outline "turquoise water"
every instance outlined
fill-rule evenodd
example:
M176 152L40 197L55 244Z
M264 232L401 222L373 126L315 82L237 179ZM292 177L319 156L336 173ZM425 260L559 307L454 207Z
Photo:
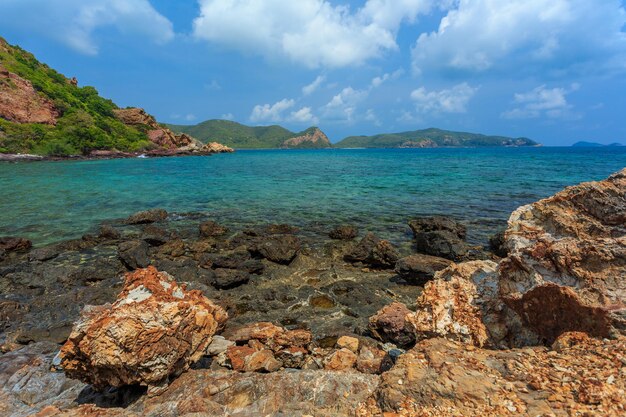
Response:
M566 186L584 181L601 179L626 166L626 148L491 148L481 149L291 150L240 151L236 153L203 157L21 163L0 163L0 235L16 235L30 237L36 245L78 237L95 229L99 221L124 217L139 210L160 207L174 213L199 212L235 228L262 222L283 222L322 232L338 223L355 223L365 230L371 230L395 241L407 239L409 230L405 222L414 215L439 214L452 215L468 223L470 241L484 243L488 235L504 224L511 211L520 206L550 195Z

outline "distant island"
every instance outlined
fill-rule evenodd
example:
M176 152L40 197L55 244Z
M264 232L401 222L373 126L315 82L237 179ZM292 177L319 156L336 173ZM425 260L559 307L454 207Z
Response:
M580 141L573 144L572 147L617 147L624 146L623 144L615 142L616 143L607 144L603 144L595 142L581 141Z
M204 142L217 141L227 146L238 149L248 149L289 148L310 149L329 148L333 146L327 136L318 127L311 127L301 132L293 132L283 127L277 125L265 126L248 126L229 120L208 120L195 125L178 125L168 124L167 126L175 132L183 134L188 134L199 139Z
M409 131L398 133L386 133L370 136L354 136L348 137L335 144L336 147L343 148L425 148L448 147L482 147L505 146L513 147L532 146L539 146L539 143L527 138L513 138L501 136L490 136L472 133L448 131L435 128L430 128L421 130Z
M26 156L113 158L117 157L186 155L191 154L208 154L218 152L232 152L232 150L217 143L203 143L186 134L177 134L159 123L142 109L133 107L121 109L110 100L100 96L95 88L90 86L80 87L76 78L68 78L38 60L30 53L17 46L10 45L0 36L0 160L22 159Z

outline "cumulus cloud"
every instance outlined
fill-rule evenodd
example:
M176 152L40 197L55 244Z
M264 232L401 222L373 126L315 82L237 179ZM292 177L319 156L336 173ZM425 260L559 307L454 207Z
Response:
M306 67L341 67L362 63L371 58L380 57L384 52L397 49L396 36L402 21L414 21L418 15L430 11L436 0L368 0L363 7L353 11L347 6L334 6L327 0L200 0L200 14L194 21L194 37L242 51L260 54L267 57L284 56Z
M529 71L538 66L557 71L583 71L606 66L618 66L625 70L626 44L626 34L623 30L626 20L626 14L620 0L506 0L459 0L454 2L436 31L420 34L412 50L413 66L418 73L425 70L450 70L464 72L479 72L489 70L504 70Z
M226 113L221 115L221 119L226 120L234 120L235 118L234 114L232 113Z
M515 93L513 102L519 106L501 114L503 118L512 119L523 119L536 118L544 116L550 118L577 118L580 116L572 111L572 105L568 103L566 96L570 93L579 89L579 84L573 84L568 88L548 88L544 85L537 87L530 91L522 93Z
M154 9L148 0L65 0L61 1L39 0L3 0L0 9L0 27L7 27L39 34L53 38L84 54L93 55L98 54L98 44L93 35L96 30L103 27L112 26L125 35L146 37L158 43L166 42L172 39L174 35L172 23Z
M286 98L271 105L270 104L256 105L253 109L249 119L253 122L279 122L283 120L283 113L295 105L295 101L292 99L286 99Z
M300 123L306 123L317 124L319 120L312 112L311 107L303 107L296 111L290 113L289 121Z
M319 75L313 82L307 85L302 88L302 94L306 96L311 94L317 90L322 84L325 80L325 76Z
M465 113L467 110L467 104L479 88L470 86L468 83L461 83L449 89L444 89L437 91L429 91L422 87L412 91L410 97L414 101L416 109L419 113Z

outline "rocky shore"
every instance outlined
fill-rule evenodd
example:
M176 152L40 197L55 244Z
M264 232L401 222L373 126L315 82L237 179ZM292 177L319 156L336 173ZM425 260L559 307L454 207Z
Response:
M338 225L317 237L288 225L270 224L237 231L202 216L188 215L182 224L164 210L154 209L101 225L98 232L76 240L34 248L29 240L16 237L0 237L0 414L8 416L380 416L625 415L626 408L626 168L603 181L579 184L512 213L506 231L493 238L489 249L467 244L465 225L443 216L406 219L414 240L410 252L353 225Z

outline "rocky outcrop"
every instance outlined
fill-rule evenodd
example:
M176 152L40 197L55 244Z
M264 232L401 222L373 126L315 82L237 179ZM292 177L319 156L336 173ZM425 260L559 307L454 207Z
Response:
M134 108L117 109L113 110L115 117L125 124L130 125L137 126L144 125L156 129L160 127L156 120L153 116L149 114L143 109L134 107Z
M580 337L577 344L562 346L557 352L540 347L499 351L481 349L440 338L424 340L400 358L393 369L383 374L381 383L373 397L359 408L357 416L364 417L396 412L398 416L515 416L522 415L535 416L598 415L615 416L623 414L626 381L620 368L624 360L623 353L626 348L626 338L622 337L615 340L600 340Z
M201 147L201 150L205 152L214 153L230 153L234 152L234 149L216 142L209 142Z
M60 113L55 107L53 102L36 91L31 82L9 71L0 64L0 117L12 122L19 123L39 123L51 125L55 125Z
M13 251L26 251L32 247L32 242L26 238L16 237L0 237L0 251L12 252Z
M403 303L396 302L384 307L369 319L369 331L379 340L395 344L401 347L411 347L415 342L415 331L408 319L412 313Z
M171 276L150 267L126 275L124 287L115 304L96 307L86 307L61 351L61 367L68 376L91 384L97 389L137 384L149 387L150 392L155 393L167 386L170 377L178 375L189 368L190 364L200 359L211 342L211 338L227 319L225 311L211 302L198 291L188 291L177 284Z
M304 131L301 135L293 137L284 141L281 146L283 148L311 147L314 148L328 148L333 146L328 138L320 129L316 128L311 128Z
M626 168L603 181L586 183L568 188L547 199L519 208L511 215L505 237L506 245L511 254L499 264L499 280L500 295L508 306L517 312L527 326L538 333L548 344L565 331L583 331L595 336L604 337L617 333L626 333L626 242Z

